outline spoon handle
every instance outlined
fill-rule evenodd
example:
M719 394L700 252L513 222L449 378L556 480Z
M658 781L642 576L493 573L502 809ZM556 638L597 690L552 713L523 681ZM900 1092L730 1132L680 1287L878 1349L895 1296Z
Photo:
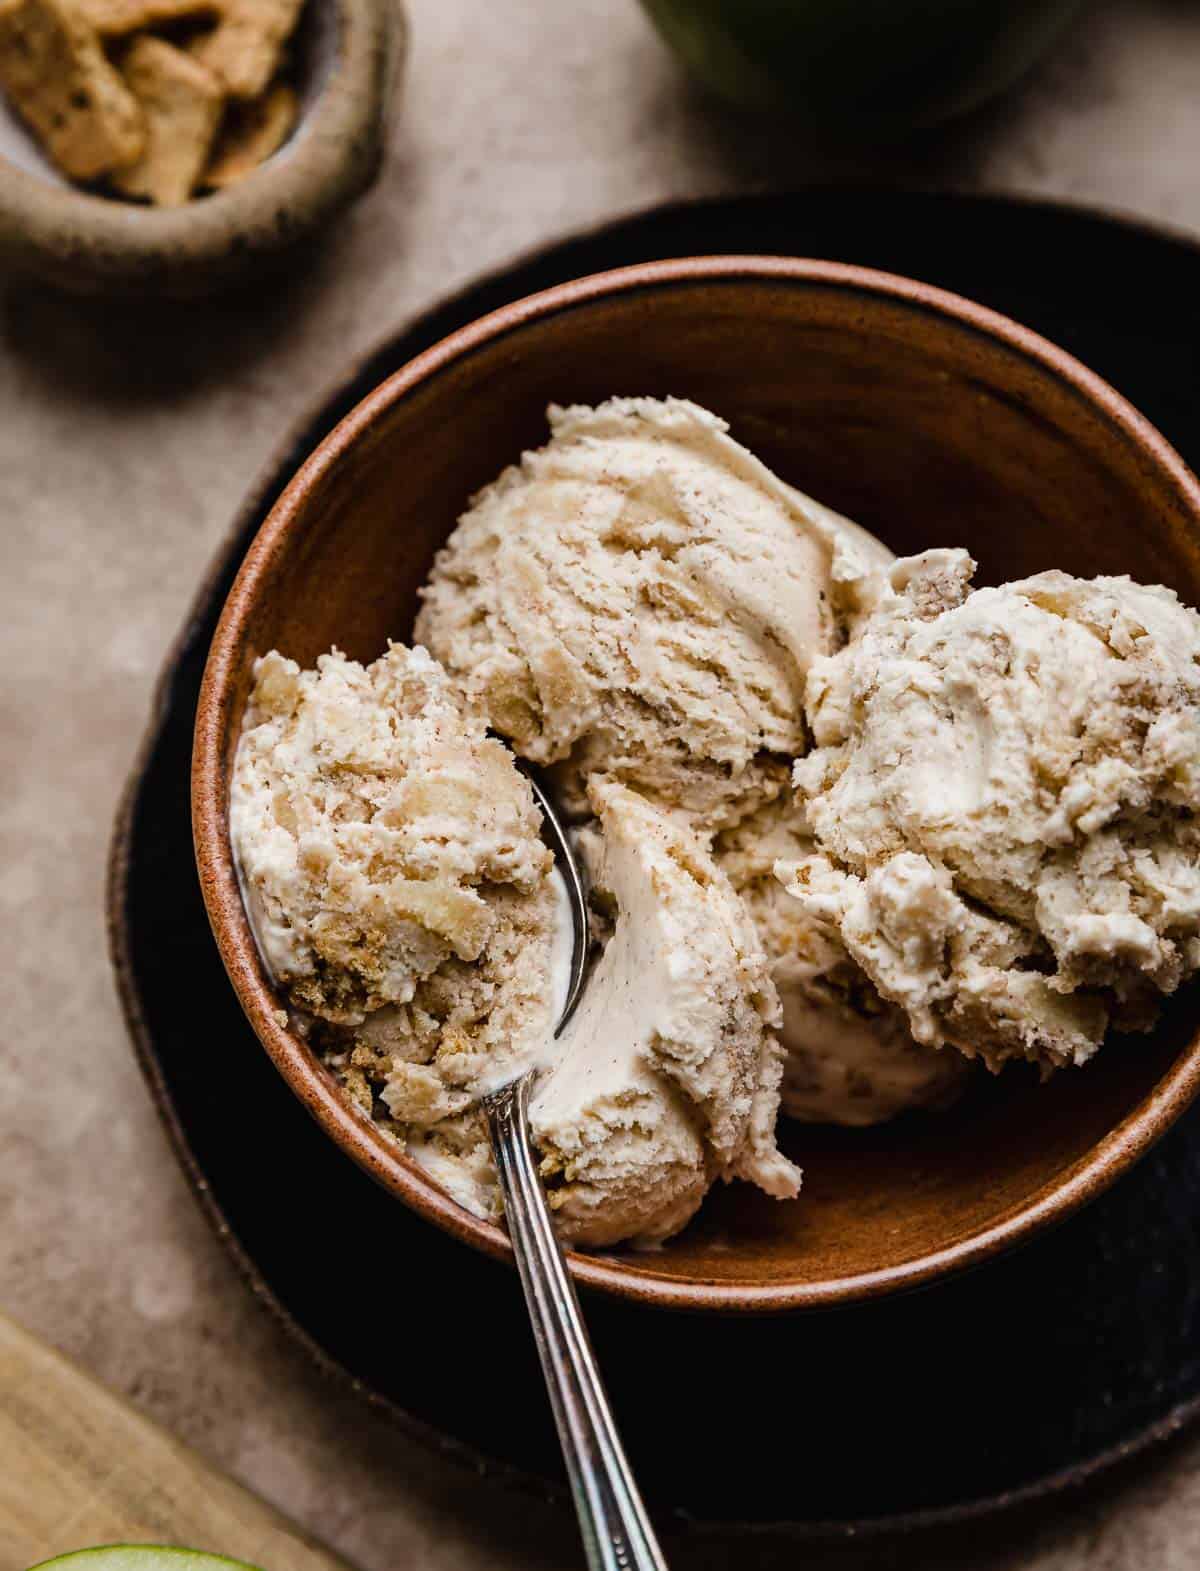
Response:
M527 1075L486 1099L485 1106L513 1246L571 1485L590 1571L666 1571L666 1565L635 1484L615 1426L534 1161L528 1126L529 1080Z

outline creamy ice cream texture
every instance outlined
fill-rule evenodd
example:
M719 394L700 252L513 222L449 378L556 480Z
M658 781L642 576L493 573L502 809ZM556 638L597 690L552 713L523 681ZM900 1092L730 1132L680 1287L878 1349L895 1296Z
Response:
M743 1178L778 1198L796 1194L800 1175L775 1145L778 1104L798 1119L859 1125L953 1103L976 1055L995 1069L1015 1055L1052 1067L1086 1060L1109 1028L1148 1025L1158 1001L1199 965L1200 619L1164 589L1055 573L972 592L966 553L937 550L896 563L873 537L778 480L705 411L677 400L619 399L595 409L550 410L551 439L475 498L435 565L416 630L437 656L396 646L366 669L333 652L307 672L275 653L261 661L232 780L231 829L262 950L304 1029L354 1101L469 1210L496 1217L500 1203L478 1096L524 1066L542 1064L530 1114L544 1178L564 1236L585 1245L665 1239L685 1224L716 1180ZM489 725L557 777L591 875L603 946L578 1013L555 1042L565 963L561 896L528 784Z
M562 995L555 957L563 936L562 916L531 793L508 752L425 652L395 647L367 669L333 652L307 672L274 653L260 661L232 781L231 831L263 954L308 1032L351 1096L468 1208L494 1217L499 1204L478 1094L536 1061L548 1065L530 1112L543 1167L565 1236L590 1244L659 1239L682 1227L717 1178L745 1177L775 1196L795 1194L800 1175L774 1146L781 1052L771 1032L779 1007L753 927L703 842L685 823L617 784L594 786L593 876L614 924L583 1004L557 1044L551 1038Z
M742 1178L780 1199L797 1195L800 1171L779 1152L774 1139L783 1055L771 1028L778 1023L779 1007L767 962L744 908L699 836L682 820L615 782L592 787L597 823L582 839L593 888L611 917L611 930L578 1010L558 1040L530 1104L530 1122L552 1208L563 1236L580 1245L603 1246L626 1240L649 1244L670 1236L689 1221L715 1180ZM409 1137L409 1152L476 1214L497 1216L499 1200L483 1121L471 1114Z
M247 902L264 958L293 1005L320 1025L344 1028L355 1043L339 1064L349 1091L369 1111L377 1095L395 1117L442 1116L468 1105L482 1079L539 1053L553 1025L555 937L559 907L550 852L539 837L540 818L528 783L425 651L395 646L366 669L333 651L308 672L273 651L260 661L231 780L230 824Z
M1170 591L1115 577L1083 581L1058 572L971 592L972 561L962 551L933 551L894 564L888 591L853 644L813 663L807 683L807 710L817 748L796 765L796 785L817 849L780 860L776 870L808 916L836 936L885 998L904 1011L918 1041L983 1057L993 1067L1020 1056L1050 1067L1083 1063L1096 1051L1108 1027L1147 1028L1160 1001L1200 966L1200 710L1200 619Z
M771 1029L779 1023L779 1005L765 956L743 906L698 835L683 822L625 787L610 782L591 789L600 831L591 838L591 880L614 911L614 927L577 1012L557 1043L557 1057L531 1105L531 1120L556 1209L568 1235L592 1244L668 1236L689 1218L715 1178L743 1177L781 1199L796 1195L800 1172L779 1153L774 1139L783 1053Z
M813 656L831 651L874 592L873 557L883 549L852 525L788 486L730 437L724 421L681 400L617 399L596 408L550 409L551 439L477 496L435 563L415 632L525 758L557 767L558 787L568 805L583 815L589 776L610 775L710 829L733 822L783 788L789 762L805 749L802 703L805 677Z
M851 956L831 923L813 918L774 875L777 862L789 865L817 851L801 808L785 794L715 839L715 858L741 898L770 963L782 1010L780 1040L786 1055L781 1093L783 1111L800 1121L861 1126L883 1122L913 1108L943 1109L954 1102L970 1074L967 1060L953 1051L932 1051L914 1040L902 1009L885 1001Z
M435 565L416 630L522 755L555 767L559 792L578 816L586 815L588 778L615 777L686 817L705 834L736 823L785 791L789 764L807 745L802 699L811 660L840 646L876 597L891 554L867 532L781 481L730 436L723 420L681 400L617 399L596 408L551 409L551 439L475 498ZM964 1076L960 1065L919 1048L851 962L777 886L762 861L743 886L783 998L787 1110L810 1119L862 1123L945 1101Z

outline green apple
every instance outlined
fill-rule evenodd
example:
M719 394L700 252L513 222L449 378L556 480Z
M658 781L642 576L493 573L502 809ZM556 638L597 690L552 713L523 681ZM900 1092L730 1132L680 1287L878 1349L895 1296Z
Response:
M931 124L972 108L1012 83L1037 60L1087 0L641 0L662 35L701 82L716 93L743 106L793 113L816 123L871 131Z
M30 1571L256 1571L253 1567L223 1556L171 1546L137 1545L112 1545L71 1552L41 1563Z

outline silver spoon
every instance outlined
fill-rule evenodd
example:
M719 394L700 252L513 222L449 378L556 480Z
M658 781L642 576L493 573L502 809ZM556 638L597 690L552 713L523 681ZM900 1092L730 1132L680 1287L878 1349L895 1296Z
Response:
M528 1119L528 1106L533 1070L484 1097L483 1102L512 1244L571 1485L590 1571L667 1571L665 1563L621 1444L535 1164ZM568 895L572 925L572 958L567 996L554 1035L559 1035L575 1010L583 990L588 928L583 884L578 863L558 817L536 777L526 769Z
M589 1571L668 1571L617 1433L535 1163L528 1121L529 1095L536 1068L482 1097L512 1244L579 1517ZM567 894L572 926L572 950L567 993L555 1031L557 1038L573 1014L583 992L588 932L585 892L579 866L558 816L532 770L518 762L530 782ZM243 903L266 971L274 975L257 931L252 908L243 887Z

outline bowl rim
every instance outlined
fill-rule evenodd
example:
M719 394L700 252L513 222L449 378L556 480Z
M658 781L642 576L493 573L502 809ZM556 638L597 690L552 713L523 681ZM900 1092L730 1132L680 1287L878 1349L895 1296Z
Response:
M307 1047L278 1021L278 1007L242 906L228 838L222 741L241 647L260 584L286 546L312 490L389 409L451 364L533 322L601 298L701 282L780 281L856 291L942 316L1033 361L1116 427L1174 492L1182 513L1200 530L1200 483L1158 430L1102 378L1042 336L1003 315L949 291L892 273L832 261L757 255L709 255L654 261L588 275L509 303L448 335L383 380L324 437L281 492L251 543L226 599L206 660L197 708L191 778L193 836L203 899L224 966L250 1024L283 1078L321 1128L373 1178L427 1220L491 1257L513 1262L504 1229L470 1215L401 1154L371 1121L347 1102ZM815 1282L781 1280L742 1284L722 1280L667 1278L607 1255L567 1251L575 1281L636 1303L674 1309L758 1313L843 1306L917 1287L983 1262L1068 1216L1109 1187L1162 1136L1200 1091L1199 1035L1175 1059L1146 1097L1082 1157L974 1235L894 1266Z

